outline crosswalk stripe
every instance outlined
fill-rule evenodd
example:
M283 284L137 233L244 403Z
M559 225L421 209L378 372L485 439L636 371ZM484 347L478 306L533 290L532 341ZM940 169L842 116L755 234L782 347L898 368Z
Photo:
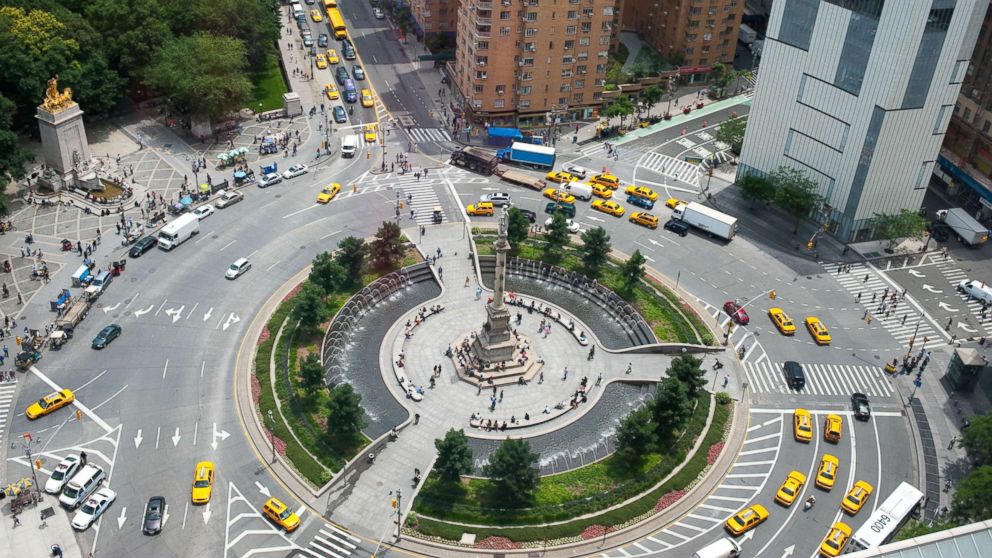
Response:
M408 128L407 131L413 140L418 143L430 143L444 141L450 142L452 139L450 135L446 130L438 128Z
M357 546L345 540L338 536L334 533L321 529L320 532L325 535L330 537L339 542L349 547L353 550L357 548ZM342 536L350 538L356 542L360 541L360 539L344 533L335 529L335 532Z
M894 392L880 367L864 365L847 365L804 363L803 367L806 377L806 384L799 393L810 395L849 395L854 392L862 392L875 397L890 397ZM797 392L785 384L781 363L762 362L758 364L747 362L745 366L746 376L754 393L780 393L789 394Z

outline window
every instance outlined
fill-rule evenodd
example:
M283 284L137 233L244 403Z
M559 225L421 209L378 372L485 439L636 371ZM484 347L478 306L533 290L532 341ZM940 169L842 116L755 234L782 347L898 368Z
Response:
M521 60L521 65L524 66L532 66L534 63L534 58L532 57L526 57Z
M596 73L599 74L604 73L606 68L605 64L597 64L596 67ZM601 84L596 84L599 85Z
M607 21L603 21L601 27L602 31L606 32L610 32L612 29L612 22Z
M525 37L531 38L536 36L538 30L535 28L527 28L525 31Z
M523 86L518 89L520 95L530 95L532 91L532 86Z
M699 23L701 23L697 20L690 20L688 23L687 28L691 29L695 29L699 27Z
M530 72L523 72L520 76L520 81L529 81L533 80L533 74ZM529 93L530 88L531 87L527 87Z
M578 12L575 10L569 10L567 13L567 19L578 19Z
M854 95L859 95L871 52L879 21L877 18L853 12L849 20L843 46L834 79L834 85Z
M475 98L472 102L475 109L481 109L482 107L482 101Z
M488 41L480 41L476 43L476 48L479 50L487 50L489 46L489 45Z
M536 44L532 42L526 42L528 43L524 43L524 50L527 52L535 52L536 50Z
M922 107L926 100L930 91L936 67L943 47L950 21L954 11L953 7L947 8L931 8L924 32L919 44L913 68L908 81L901 108L909 108Z
M591 22L583 22L580 24L580 28L583 33L587 33L591 31L592 26Z
M503 99L495 99L493 104L494 108L504 108L505 104L505 100Z
M588 52L586 51L581 51L583 52L579 52L577 56L577 60L581 61L585 61L588 60Z
M483 79L481 80L487 79L487 72L485 71L476 71L475 75L476 79Z
M921 164L913 190L927 189L928 183L927 177L932 173L931 169L933 162L931 161L927 161Z
M599 52L598 53L598 58L603 59L607 59L608 57L608 51L601 51Z
M564 43L564 49L567 50L571 50L573 49L575 45L575 41L573 40L566 40Z
M572 75L572 70L570 69L563 69L561 73L561 77L571 77Z
M538 13L536 12L528 12L526 18L527 21L533 22L538 20Z
M586 84L586 80L582 79L577 79L574 84L574 85L577 89L584 88ZM985 123L988 124L988 122Z
M474 93L478 94L482 94L484 90L484 86L482 85L474 85L473 90L474 88Z
M502 20L509 20L510 18L510 11L502 11L501 10L499 19Z
M496 90L496 95L504 95L505 93L506 86L504 85L496 85L495 91Z
M697 34L687 34L686 36L686 40L690 42L694 42L697 40L698 36Z
M562 62L564 64L573 64L574 62L574 57L570 55L567 55L563 57Z
M567 35L572 35L576 34L576 26L572 25L568 26L566 26L565 31Z
M606 35L600 37L599 44L602 45L608 45L610 42L610 36Z
M523 99L518 102L518 107L521 108L528 108L532 105L530 100L523 100Z
M615 15L614 9L615 8L611 6L609 7L604 7L603 11L603 15L609 17Z
M820 0L789 0L788 9L783 12L778 40L804 51L808 50L814 25L816 21Z
M577 93L573 94L573 104L582 103L584 94L582 93Z
M567 83L563 83L560 87L560 92L565 93L571 91L571 84Z
M582 46L589 46L590 44L590 38L588 37L581 37L579 40L579 45Z
M578 65L576 68L576 72L580 75L584 75L587 74L587 66L585 65Z
M500 31L499 32L500 36L509 36L510 34L511 28L509 27L500 27Z
M477 56L476 59L476 65L482 66L486 66L488 62L488 57L486 56Z
M567 105L567 97L559 97L558 102L557 104L563 106Z

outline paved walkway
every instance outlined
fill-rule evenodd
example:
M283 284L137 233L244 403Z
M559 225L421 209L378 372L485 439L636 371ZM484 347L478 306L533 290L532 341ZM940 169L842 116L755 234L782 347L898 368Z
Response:
M73 514L62 510L55 496L45 494L41 503L30 507L17 516L21 525L15 527L13 519L5 502L2 508L3 512L0 522L0 555L11 557L34 557L51 556L50 549L53 544L61 546L64 558L80 558L89 552L80 549L75 538L75 533L70 524ZM51 508L54 514L47 518L43 527L41 517L41 511ZM113 520L110 516L115 514L118 501L107 512L104 524Z
M637 57L642 48L650 48L644 43L636 32L620 32L620 41L628 50L628 56L622 68L623 72L629 73L633 71Z

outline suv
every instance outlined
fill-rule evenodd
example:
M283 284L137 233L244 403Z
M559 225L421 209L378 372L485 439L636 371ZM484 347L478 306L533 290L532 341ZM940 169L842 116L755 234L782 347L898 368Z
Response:
M349 79L349 75L347 69L342 66L338 66L336 70L335 69L336 75L336 80L340 86L344 86L345 80Z
M575 218L575 207L573 204L562 202L548 202L545 207L545 213L552 215L557 212L561 212L568 218Z
M496 192L489 194L485 194L481 196L480 201L485 202L491 202L494 207L500 207L511 204L510 194L505 192Z
M806 380L804 372L800 364L794 361L786 361L784 364L784 372L787 385L792 389L797 390L801 390L805 387Z
M346 42L343 47L343 55L346 60L356 60L356 54L355 50L351 44Z
M665 223L664 228L665 229L675 233L683 237L687 236L689 227L683 221L676 219L670 219Z
M365 75L364 70L359 65L355 65L352 70L355 80L365 80Z

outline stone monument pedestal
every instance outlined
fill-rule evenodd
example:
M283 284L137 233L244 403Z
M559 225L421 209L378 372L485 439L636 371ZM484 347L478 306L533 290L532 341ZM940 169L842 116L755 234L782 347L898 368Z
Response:
M36 112L42 143L44 159L48 171L46 181L55 192L67 186L75 186L78 171L88 168L91 156L83 121L83 112L78 105L70 99L59 106L38 106Z

